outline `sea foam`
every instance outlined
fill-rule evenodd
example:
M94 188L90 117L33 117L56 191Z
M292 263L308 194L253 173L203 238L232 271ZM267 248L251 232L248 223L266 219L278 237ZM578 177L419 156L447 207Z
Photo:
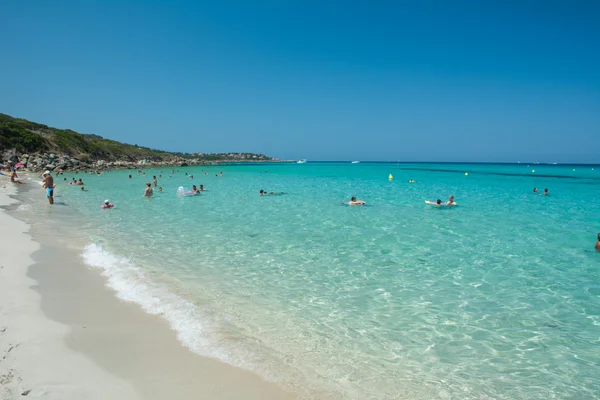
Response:
M125 257L120 257L104 250L100 244L93 243L85 246L82 256L85 263L94 268L99 268L107 279L107 286L114 290L119 298L125 301L137 303L148 313L161 316L169 322L171 328L177 332L178 339L187 347L198 354L217 358L229 362L229 357L225 352L210 344L203 334L205 328L202 316L193 304L158 284L150 278L131 260Z

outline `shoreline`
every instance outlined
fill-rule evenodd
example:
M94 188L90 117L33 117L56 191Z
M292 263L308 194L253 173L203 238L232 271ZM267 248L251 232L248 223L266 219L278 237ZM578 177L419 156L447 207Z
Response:
M17 207L19 199L16 188L3 178L0 182L0 223L10 235L5 234L0 245L0 253L4 254L0 264L0 304L7 305L0 308L0 358L0 399L5 400L20 398L29 389L28 396L55 399L189 399L199 397L222 399L293 399L293 395L253 373L192 352L178 341L175 333L161 317L145 313L137 304L119 300L113 291L105 286L106 279L83 263L80 249L66 238L55 237L53 228L43 223L30 226L5 209Z

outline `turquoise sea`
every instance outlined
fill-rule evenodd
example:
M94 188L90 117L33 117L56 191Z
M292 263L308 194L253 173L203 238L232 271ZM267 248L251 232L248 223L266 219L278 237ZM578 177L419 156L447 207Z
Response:
M59 234L70 234L86 244L82 257L89 266L100 269L119 296L167 319L183 344L195 351L253 371L311 398L378 399L586 399L600 398L600 254L593 249L600 226L600 167L577 165L490 164L310 163L302 164L264 164L178 168L171 177L171 170L111 171L100 176L65 174L66 179L83 178L88 192L57 178L57 205L50 209L41 193L31 209L56 219ZM207 191L196 197L177 197L178 186L190 187L203 184ZM145 182L151 182L154 174L164 191L143 199ZM445 200L454 194L457 208L438 208L426 205L423 200ZM354 195L368 205L352 207L339 204ZM112 210L99 209L106 198L116 205ZM288 194L260 197L260 189ZM547 186L550 196L539 195Z

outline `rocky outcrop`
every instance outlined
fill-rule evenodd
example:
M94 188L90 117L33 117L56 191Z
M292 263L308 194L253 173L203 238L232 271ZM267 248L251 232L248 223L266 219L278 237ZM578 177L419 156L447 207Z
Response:
M11 166L18 164L23 164L23 169L35 172L49 170L54 172L63 171L82 170L131 169L155 167L190 166L207 164L205 160L175 157L167 161L156 161L145 159L131 161L127 160L108 161L104 160L84 160L75 158L65 154L59 155L52 153L27 154L19 155L12 151L2 154L0 160L0 165Z

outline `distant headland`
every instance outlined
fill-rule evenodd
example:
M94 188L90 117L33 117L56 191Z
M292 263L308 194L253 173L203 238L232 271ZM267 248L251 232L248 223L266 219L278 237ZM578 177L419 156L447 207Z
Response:
M111 140L92 134L82 134L69 129L59 129L0 113L0 164L14 166L20 163L26 169L33 171L49 170L62 171L80 169L109 169L165 166L207 165L213 163L266 162L281 162L281 160L261 154L249 153L190 153L168 152Z

